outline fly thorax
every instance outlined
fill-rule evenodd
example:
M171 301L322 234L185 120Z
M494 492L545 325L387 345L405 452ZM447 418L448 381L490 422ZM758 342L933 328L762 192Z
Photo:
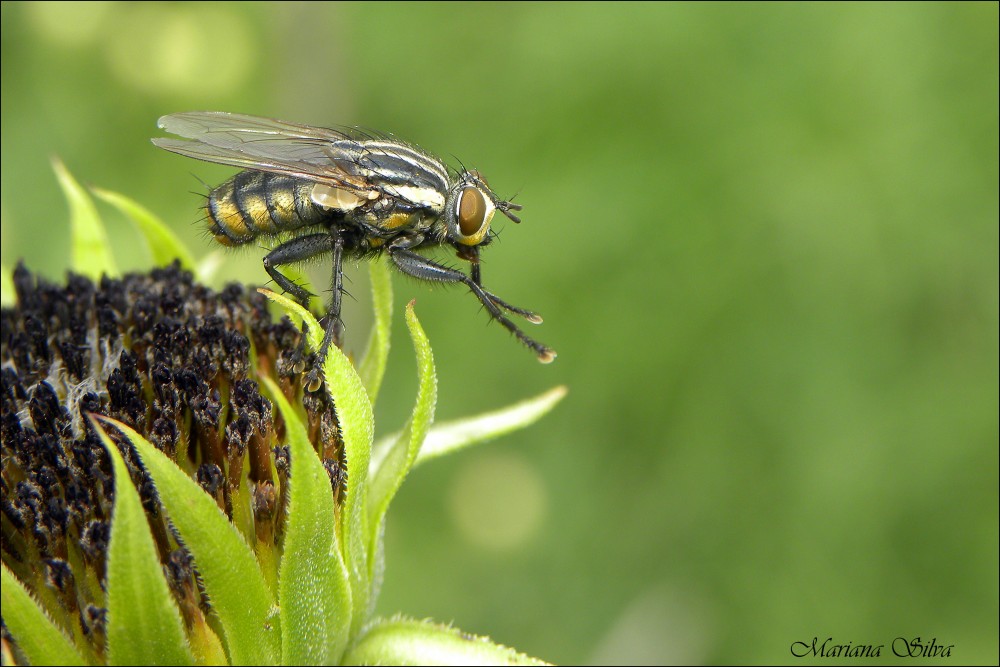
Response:
M435 188L412 185L393 185L384 187L386 193L396 198L407 202L418 208L427 209L438 214L443 211L446 201L445 195Z

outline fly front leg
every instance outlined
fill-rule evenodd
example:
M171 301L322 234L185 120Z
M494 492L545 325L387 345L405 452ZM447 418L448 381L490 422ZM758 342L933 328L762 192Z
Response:
M404 247L389 247L390 256L397 267L404 273L415 278L431 282L464 284L477 296L492 318L499 322L535 353L541 363L549 363L556 357L555 351L527 336L505 315L501 309L520 315L533 322L540 322L541 318L529 311L514 307L488 292L475 280L461 272L444 266L426 258Z
M471 263L470 277L473 282L482 289L481 268L478 246L464 246L459 248L456 256ZM485 294L495 303L502 308L527 319L530 323L539 324L543 322L542 318L537 314L527 310L516 307L508 303L484 289Z
M471 266L470 273L471 280L482 288L481 275L481 266L479 256L479 250L478 246L459 246L457 249L457 256L461 259L470 262Z

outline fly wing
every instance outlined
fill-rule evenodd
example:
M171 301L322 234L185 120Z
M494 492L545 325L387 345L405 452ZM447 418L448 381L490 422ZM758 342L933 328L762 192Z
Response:
M290 123L267 118L221 112L187 112L164 116L158 122L159 128L186 139L156 138L151 141L163 149L197 159L247 169L280 173L355 191L373 190L372 185L341 167L358 161L357 146L346 134L334 130ZM345 142L344 147L338 147L337 142Z
M241 151L204 144L199 142L166 138L153 138L152 144L171 152L196 159L246 169L284 174L298 178L358 192L368 191L374 189L349 176L332 165L325 167L300 161L254 156Z

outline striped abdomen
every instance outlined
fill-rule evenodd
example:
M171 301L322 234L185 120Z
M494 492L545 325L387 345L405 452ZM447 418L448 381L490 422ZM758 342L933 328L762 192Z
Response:
M220 244L231 246L247 243L261 235L272 235L302 227L319 224L330 215L312 202L314 183L280 174L256 171L242 171L210 192L206 207L209 223L209 230Z

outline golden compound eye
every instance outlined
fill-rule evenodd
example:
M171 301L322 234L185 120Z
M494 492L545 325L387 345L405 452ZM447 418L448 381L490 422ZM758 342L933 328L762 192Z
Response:
M475 236L481 229L486 221L488 208L486 199L483 194L478 188L469 186L463 189L460 199L458 214L458 222L461 233L467 237Z

